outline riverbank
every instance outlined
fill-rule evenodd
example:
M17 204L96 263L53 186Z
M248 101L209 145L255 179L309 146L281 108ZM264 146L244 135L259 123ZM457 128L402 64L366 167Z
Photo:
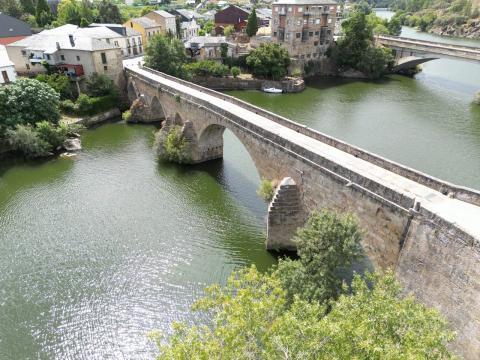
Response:
M247 74L236 78L232 77L194 77L191 81L197 84L214 90L224 91L229 90L261 90L267 88L272 88L282 89L284 93L295 93L303 91L305 88L305 82L302 78L292 77L277 81L253 78L251 75Z
M428 30L429 33L444 36L448 36L461 38L478 39L480 40L480 19L473 19L475 20L470 20L466 23L461 25L454 25L450 24L441 26L434 26Z

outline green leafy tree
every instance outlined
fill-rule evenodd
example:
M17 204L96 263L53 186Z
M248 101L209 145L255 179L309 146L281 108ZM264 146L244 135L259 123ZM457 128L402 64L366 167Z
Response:
M233 66L231 69L231 73L234 78L237 78L240 74L241 72L239 67Z
M150 39L145 50L145 65L159 71L175 76L181 77L184 75L183 71L184 65L187 60L184 44L178 38L161 35L156 35Z
M363 253L360 245L361 233L355 218L351 215L341 215L324 209L321 213L313 212L310 216L306 225L298 230L294 240L297 246L298 260L281 260L278 265L277 275L286 291L288 300L292 301L295 295L309 301L316 301L325 305L330 299L336 299L342 290L342 284L349 268L353 262L360 259Z
M43 27L51 22L52 18L50 8L47 3L46 0L37 0L36 10L35 14L36 16L36 20L37 24L41 27Z
M190 153L190 147L187 141L182 134L182 128L178 125L174 125L167 131L163 130L158 133L156 141L156 146L158 155L160 159L167 161L181 164L190 162L191 158Z
M82 20L84 20L84 23L87 23L87 27L93 21L94 17L94 8L92 3L88 0L81 0L79 8L79 12L81 21L80 22L80 26L82 26Z
M246 32L249 37L255 36L258 30L258 19L257 17L255 8L254 7L248 17L247 21Z
M23 14L23 10L22 7L18 1L19 0L1 0L0 3L0 12L16 18L20 19Z
M375 359L449 359L453 357L446 347L453 337L444 320L436 310L427 309L412 298L400 298L400 288L391 272L384 276L369 275L367 281L358 276L354 278L351 295L342 295L332 307L332 311L325 316L325 308L316 302L310 303L297 297L290 306L280 282L274 275L262 274L253 267L232 274L224 287L213 285L206 289L206 296L193 305L193 309L209 316L211 320L195 326L177 323L173 324L173 333L166 344L159 332L150 333L150 337L158 345L159 353L156 360L195 359L304 359L308 360L345 359L370 360Z
M398 17L395 16L391 18L392 19L388 22L387 29L388 27L388 32L390 35L399 36L401 32L402 28L400 20Z
M57 11L57 21L58 25L71 24L80 25L81 19L81 14L80 3L75 0L61 0L58 6Z
M45 74L38 74L35 79L39 81L47 84L53 88L58 94L59 92L61 100L67 99L71 99L73 96L73 90L69 79L67 76L59 74L53 74L49 75Z
M115 23L119 24L124 23L118 6L109 0L101 0L97 5L98 14L97 21L101 23Z
M59 94L51 87L47 84L33 79L19 78L14 83L0 87L0 128L12 128L19 124L34 124L45 119L56 124L60 117L59 110Z
M275 187L272 181L270 181L266 179L262 179L260 183L259 187L257 190L257 195L267 202L270 202L273 198L275 194Z
M35 8L35 6L33 0L20 0L20 3L22 8L25 13L32 14L32 15L36 13Z
M7 141L13 150L23 154L27 158L33 158L47 156L50 154L51 146L45 140L41 139L39 135L31 125L23 125L19 124L13 129L7 129L5 135Z
M278 44L268 43L262 43L259 47L252 51L246 58L246 63L252 70L254 75L258 77L271 78L275 80L283 78L287 73L288 67L290 64L290 58L287 50Z
M208 21L202 24L202 30L204 31L205 35L211 35L213 31L215 26L213 21L211 20Z

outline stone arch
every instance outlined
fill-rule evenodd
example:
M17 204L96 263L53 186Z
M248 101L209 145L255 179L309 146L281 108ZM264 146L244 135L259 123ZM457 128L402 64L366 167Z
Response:
M127 95L130 102L132 102L136 99L138 98L139 94L135 83L134 80L130 79L129 79L127 87Z
M150 115L151 120L149 121L161 121L166 119L166 115L164 109L157 96L154 96L151 101L150 106L150 111L151 117Z

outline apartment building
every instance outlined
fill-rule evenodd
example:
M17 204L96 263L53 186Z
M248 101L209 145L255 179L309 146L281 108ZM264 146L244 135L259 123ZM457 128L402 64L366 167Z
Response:
M272 41L283 45L288 51L291 57L306 61L315 59L324 55L329 47L333 42L333 36L335 27L337 10L337 2L330 0L280 0L272 4Z
M177 35L176 20L175 16L163 10L156 10L148 13L144 16L156 22L160 27L161 33L165 34L169 33L173 35Z
M142 45L146 45L151 37L157 34L164 33L160 24L153 20L144 16L143 17L133 18L124 23L123 26L132 29L137 32L141 34Z

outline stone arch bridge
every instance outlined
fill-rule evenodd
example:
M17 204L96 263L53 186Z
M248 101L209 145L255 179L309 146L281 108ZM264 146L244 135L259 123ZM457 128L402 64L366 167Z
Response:
M393 268L407 291L412 292L424 303L440 309L459 333L455 349L466 358L475 359L480 358L480 192L450 184L393 162L234 98L152 70L130 64L125 70L129 100L133 101L132 110L134 120L148 122L163 120L166 127L178 124L190 145L192 162L197 163L223 157L223 131L230 129L246 147L261 177L278 182L274 198L268 208L267 235L267 249L291 249L295 247L291 239L297 227L303 225L308 213L315 209L327 208L355 213L364 232L363 246L372 266L379 268Z
M376 38L377 43L394 50L396 58L395 68L392 70L397 71L412 68L425 62L441 58L449 58L458 59L480 63L480 48L443 43L434 42L393 36L387 36L381 35Z

